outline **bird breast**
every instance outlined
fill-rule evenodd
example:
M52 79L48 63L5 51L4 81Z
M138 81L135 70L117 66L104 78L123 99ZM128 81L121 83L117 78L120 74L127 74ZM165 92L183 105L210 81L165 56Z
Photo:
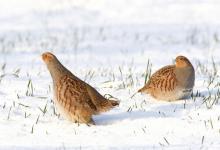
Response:
M175 74L176 72L176 77L178 81L179 84L177 84L181 87L185 89L191 89L194 85L195 75L193 67L184 67L186 68L176 69Z

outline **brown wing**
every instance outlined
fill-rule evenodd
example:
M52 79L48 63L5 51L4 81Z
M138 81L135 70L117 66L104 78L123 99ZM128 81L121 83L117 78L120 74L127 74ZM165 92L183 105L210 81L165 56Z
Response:
M97 114L103 112L105 112L113 108L114 107L119 105L119 102L114 100L108 100L101 95L98 91L89 85L87 84L86 88L87 88L88 95L89 95L92 101L95 105L98 111L97 110Z
M86 89L88 93L91 98L91 99L96 106L100 105L102 102L102 101L106 101L107 99L102 96L98 91L89 85L87 83L86 88Z
M170 91L174 89L176 84L177 84L177 82L176 77L174 72L175 66L173 65L168 65L170 66L166 66L160 69L154 73L148 81L146 85L145 86L146 89L160 89L162 91Z
M82 81L76 78L73 78L66 75L67 76L62 77L57 88L57 99L62 105L64 107L69 111L74 111L76 110L81 112L82 113L92 113L92 114L97 110L95 106L88 95L86 89L85 83Z

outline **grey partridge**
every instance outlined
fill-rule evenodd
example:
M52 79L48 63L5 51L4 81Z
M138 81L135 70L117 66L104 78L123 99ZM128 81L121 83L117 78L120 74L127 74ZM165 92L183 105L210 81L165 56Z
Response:
M192 92L194 86L195 78L195 73L193 65L191 63L186 57L182 56L178 56L175 60L175 65L169 65L162 68L155 72L150 78L143 88L137 91L139 92L149 94L155 98L160 100L169 101L173 101L181 99L184 99L190 96Z
M90 124L94 124L94 122L91 115L95 115L109 110L114 107L119 105L119 102L114 100L109 100L105 98L96 90L91 86L80 79L74 75L60 63L56 56L49 52L46 52L42 54L42 58L45 63L46 64L49 71L53 80L54 100L56 106L61 115L69 120L74 122Z

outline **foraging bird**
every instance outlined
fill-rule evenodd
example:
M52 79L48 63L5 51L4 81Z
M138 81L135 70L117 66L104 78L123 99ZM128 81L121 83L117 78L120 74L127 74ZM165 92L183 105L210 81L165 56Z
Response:
M169 65L162 68L155 72L150 78L143 88L137 91L139 92L149 94L155 98L161 100L169 101L173 101L186 98L190 96L192 92L194 86L195 78L195 72L193 67L191 63L186 57L182 56L178 56L175 60L175 65Z
M78 78L74 75L62 65L56 57L56 56L49 52L46 52L42 54L42 58L45 63L46 64L49 71L53 80L54 97L54 101L56 106L60 112L62 116L63 116L69 120L74 122L90 124L94 124L94 122L91 115L95 115L109 110L114 107L119 105L119 101L109 100L105 98L100 94L91 86Z

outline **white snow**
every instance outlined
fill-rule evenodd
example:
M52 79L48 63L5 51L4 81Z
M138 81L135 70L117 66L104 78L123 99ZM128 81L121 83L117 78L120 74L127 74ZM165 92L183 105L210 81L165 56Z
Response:
M34 149L38 150L59 149L191 149L220 149L220 106L219 102L220 96L220 74L219 70L220 64L220 1L215 0L111 0L16 0L0 0L0 149L8 150L15 149ZM69 122L55 115L52 95L52 81L48 71L40 56L44 52L49 50L53 52L73 73L93 86L102 94L109 94L121 100L120 106L108 112L93 117L97 125L95 126L80 125ZM164 65L171 64L176 56L181 54L188 57L192 62L196 70L196 80L194 90L194 97L189 99L175 102L167 102L157 101L148 95L137 94L132 97L135 92L144 85L145 76L148 60L152 65L152 73ZM197 90L200 95L196 97Z

